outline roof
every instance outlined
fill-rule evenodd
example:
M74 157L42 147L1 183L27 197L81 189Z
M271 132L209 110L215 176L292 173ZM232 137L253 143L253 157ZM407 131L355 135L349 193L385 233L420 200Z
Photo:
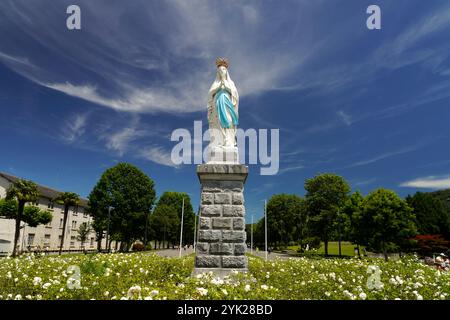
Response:
M46 198L51 200L55 198L60 194L63 192L43 185L37 184L38 190L41 196L41 197ZM6 173L0 172L0 176L12 183L16 182L17 180L22 179ZM80 197L80 201L79 206L86 208L88 207L88 200Z

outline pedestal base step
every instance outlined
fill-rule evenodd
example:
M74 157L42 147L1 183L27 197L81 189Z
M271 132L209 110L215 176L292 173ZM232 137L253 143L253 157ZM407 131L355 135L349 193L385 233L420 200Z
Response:
M242 273L247 273L249 269L245 268L234 269L226 268L195 268L191 276L195 276L199 274L207 273L212 272L214 277L217 278L224 278L225 276L229 276L236 272L236 271Z

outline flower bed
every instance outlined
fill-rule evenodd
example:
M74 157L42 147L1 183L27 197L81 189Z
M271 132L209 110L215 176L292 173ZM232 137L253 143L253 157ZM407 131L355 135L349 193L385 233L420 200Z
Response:
M215 279L212 275L207 274L191 277L193 262L192 256L181 259L165 258L144 253L108 254L65 256L29 256L16 259L6 258L0 260L0 299L132 299L327 299L448 299L450 295L450 272L440 272L411 257L396 261L345 259L322 259L316 260L301 258L265 262L261 258L249 257L249 272L245 274L234 274L224 279Z

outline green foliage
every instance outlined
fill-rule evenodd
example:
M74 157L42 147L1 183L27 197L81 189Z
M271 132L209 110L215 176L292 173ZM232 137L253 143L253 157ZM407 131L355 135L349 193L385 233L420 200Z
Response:
M341 222L341 227L345 238L359 244L363 242L364 235L361 231L361 221L364 198L360 192L356 191L347 198L338 214L338 222Z
M447 236L449 235L450 221L449 214L445 205L440 199L429 193L416 192L413 196L408 195L406 200L411 208L413 208L416 219L415 218L418 234L441 234Z
M6 200L17 200L17 214L15 218L16 221L15 226L15 232L13 246L13 251L12 256L15 257L16 256L17 246L20 234L20 222L22 218L23 213L26 202L35 202L39 197L39 192L36 184L29 180L25 180L19 179L12 184L8 189L6 195Z
M81 242L82 246L84 245L84 244L88 239L90 233L92 229L88 223L84 222L82 223L81 223L77 231L78 235L77 236L77 240Z
M40 195L38 191L37 185L32 181L28 180L19 179L12 184L8 189L6 195L6 200L16 199L18 203L34 202L38 199Z
M86 275L92 275L98 277L99 277L103 276L106 272L106 270L108 263L107 261L98 261L96 258L95 260L93 255L89 255L87 259L82 261L80 265L80 270L81 274Z
M42 210L36 206L25 206L22 213L20 221L27 223L31 227L36 227L41 224L47 224L51 222L53 217L51 212L46 210ZM18 202L14 199L10 200L0 199L0 215L8 219L16 219L18 211Z
M59 194L54 200L55 203L62 205L66 208L67 207L72 207L78 205L80 199L78 194L71 192L63 192Z
M346 201L347 195L350 191L350 188L347 182L340 176L334 174L324 173L326 174L321 174L305 181L306 197L306 201L309 217L309 226L312 235L320 237L325 244L325 254L328 255L327 245L334 228L336 219L340 209Z
M218 279L210 274L203 274L196 277L191 276L194 264L193 257L189 256L181 259L164 258L146 253L119 254L75 255L60 257L48 256L37 258L32 256L16 259L0 259L0 299L49 300L128 300L139 299L168 300L233 300L237 299L262 300L392 300L440 299L447 300L450 296L450 272L442 272L430 267L413 257L406 257L397 261L346 259L297 259L265 261L259 258L249 257L249 272ZM80 289L67 289L68 271L69 266L80 266ZM369 289L367 285L369 278L374 275L373 269L380 269L380 287Z
M367 245L371 249L378 251L382 251L385 255L385 259L387 259L387 252L391 250L395 250L403 244L405 240L416 235L416 228L414 222L415 217L406 201L400 198L394 191L385 189L377 189L368 195L364 200L360 225L363 244Z
M91 192L88 198L89 202L90 212L94 219L93 227L97 234L99 240L102 236L103 232L107 229L108 219L108 207L112 205L110 232L112 236L126 244L130 243L134 240L144 238L145 219L148 217L155 200L154 182L138 168L130 164L124 163L119 164L105 171Z
M184 198L184 210L183 233L183 244L193 243L194 231L195 220L196 216L193 209L189 195L187 193L170 191L163 193L159 199L157 203L156 208L163 206L167 206L171 208L172 214L176 214L178 217L179 223L174 227L178 230L180 230L181 217L183 200ZM179 232L174 235L173 241L179 241ZM169 211L166 207L165 211ZM172 222L176 221L172 218ZM163 240L160 238L156 240ZM154 230L157 227L153 227Z
M267 204L267 216L268 234L270 234L270 244L287 246L291 241L298 240L302 241L306 235L306 225L307 219L305 203L303 199L296 195L281 194L275 195L270 198Z
M51 222L53 218L53 217L52 213L46 210L41 210L39 207L35 206L25 206L22 218L22 220L26 223L31 227L36 227L41 224L47 224Z
M0 199L0 216L2 216L8 219L15 219L17 215L18 207L17 201L14 199L8 199L10 200L4 199Z
M150 226L152 233L153 239L169 243L169 242L175 245L179 236L180 228L180 218L176 207L170 205L158 203L150 217Z

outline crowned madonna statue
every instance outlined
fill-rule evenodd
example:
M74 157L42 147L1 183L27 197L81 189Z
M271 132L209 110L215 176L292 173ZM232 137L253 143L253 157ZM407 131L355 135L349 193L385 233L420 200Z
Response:
M248 166L238 163L238 151L236 139L236 131L238 123L238 108L239 98L235 83L231 80L228 70L229 62L223 58L217 58L216 63L217 68L215 80L211 86L208 95L208 119L210 132L209 157L206 164L197 165L197 174L201 184L200 210L196 245L195 249L196 253L194 274L212 272L219 277L228 275L233 271L246 272L248 264L246 252L244 185L248 175Z
M228 68L229 64L226 58L216 58L216 77L208 92L208 97L207 101L209 129L210 134L209 155L208 163L238 163L238 150L236 140L236 131L238 123L238 114L239 96L235 85L229 74Z

